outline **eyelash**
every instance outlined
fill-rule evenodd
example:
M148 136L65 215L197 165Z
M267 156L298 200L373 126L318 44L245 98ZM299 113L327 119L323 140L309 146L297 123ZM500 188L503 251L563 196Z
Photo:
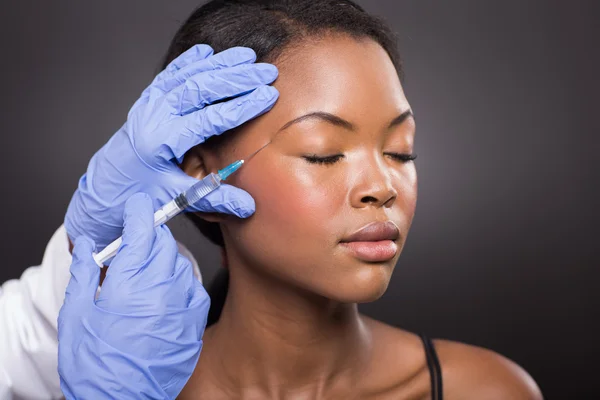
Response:
M314 164L330 165L335 163L346 156L342 154L337 154L329 156L321 157L314 155L307 155L302 157L308 162ZM387 153L385 154L388 155L394 159L394 160L399 161L404 163L415 160L417 156L413 154Z
M324 157L320 157L316 155L308 155L302 157L308 162L314 164L333 164L338 161L345 156L341 154L337 154L337 155L326 156Z

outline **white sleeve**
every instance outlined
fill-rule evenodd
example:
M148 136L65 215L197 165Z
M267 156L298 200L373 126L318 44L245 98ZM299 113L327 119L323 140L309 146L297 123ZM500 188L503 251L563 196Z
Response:
M65 228L61 226L54 234L46 248L41 266L28 267L18 279L8 281L0 287L0 400L35 399L57 399L62 397L57 369L58 358L57 321L59 311L63 303L65 290L70 278L69 268L72 260ZM196 260L184 246L178 243L180 253L191 260L196 277L202 282L201 276Z
M68 250L68 241L65 229L61 226L52 237L46 248L41 265L27 268L19 279L7 281L0 289L0 365L0 399L54 399L62 397L57 369L57 316L64 299L64 293L70 277L69 269L71 262L71 255Z

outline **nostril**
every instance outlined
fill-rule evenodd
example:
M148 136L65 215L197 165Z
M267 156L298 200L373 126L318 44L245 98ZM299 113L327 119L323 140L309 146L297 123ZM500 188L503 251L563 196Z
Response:
M373 203L378 201L375 197L371 196L364 196L361 200L361 202L366 203Z

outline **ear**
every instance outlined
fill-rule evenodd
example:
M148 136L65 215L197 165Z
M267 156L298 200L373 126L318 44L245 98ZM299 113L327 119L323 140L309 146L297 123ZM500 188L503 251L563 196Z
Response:
M181 164L179 166L186 174L197 179L201 179L207 176L209 173L217 171L218 159L213 152L202 146L202 144L191 149L185 154ZM214 222L218 223L223 222L228 215L219 213L204 213L196 212L194 214L203 219L210 222Z
M207 175L209 170L206 164L205 159L207 155L206 151L203 150L201 146L196 146L186 152L182 161L179 167L188 175L197 179L201 179Z

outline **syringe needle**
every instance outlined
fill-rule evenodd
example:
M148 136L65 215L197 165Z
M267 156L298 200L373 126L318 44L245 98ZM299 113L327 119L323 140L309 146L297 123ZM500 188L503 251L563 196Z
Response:
M256 154L267 146L273 141L271 140L268 142L263 146L254 152L246 158L243 160L246 162L251 158L256 155Z

